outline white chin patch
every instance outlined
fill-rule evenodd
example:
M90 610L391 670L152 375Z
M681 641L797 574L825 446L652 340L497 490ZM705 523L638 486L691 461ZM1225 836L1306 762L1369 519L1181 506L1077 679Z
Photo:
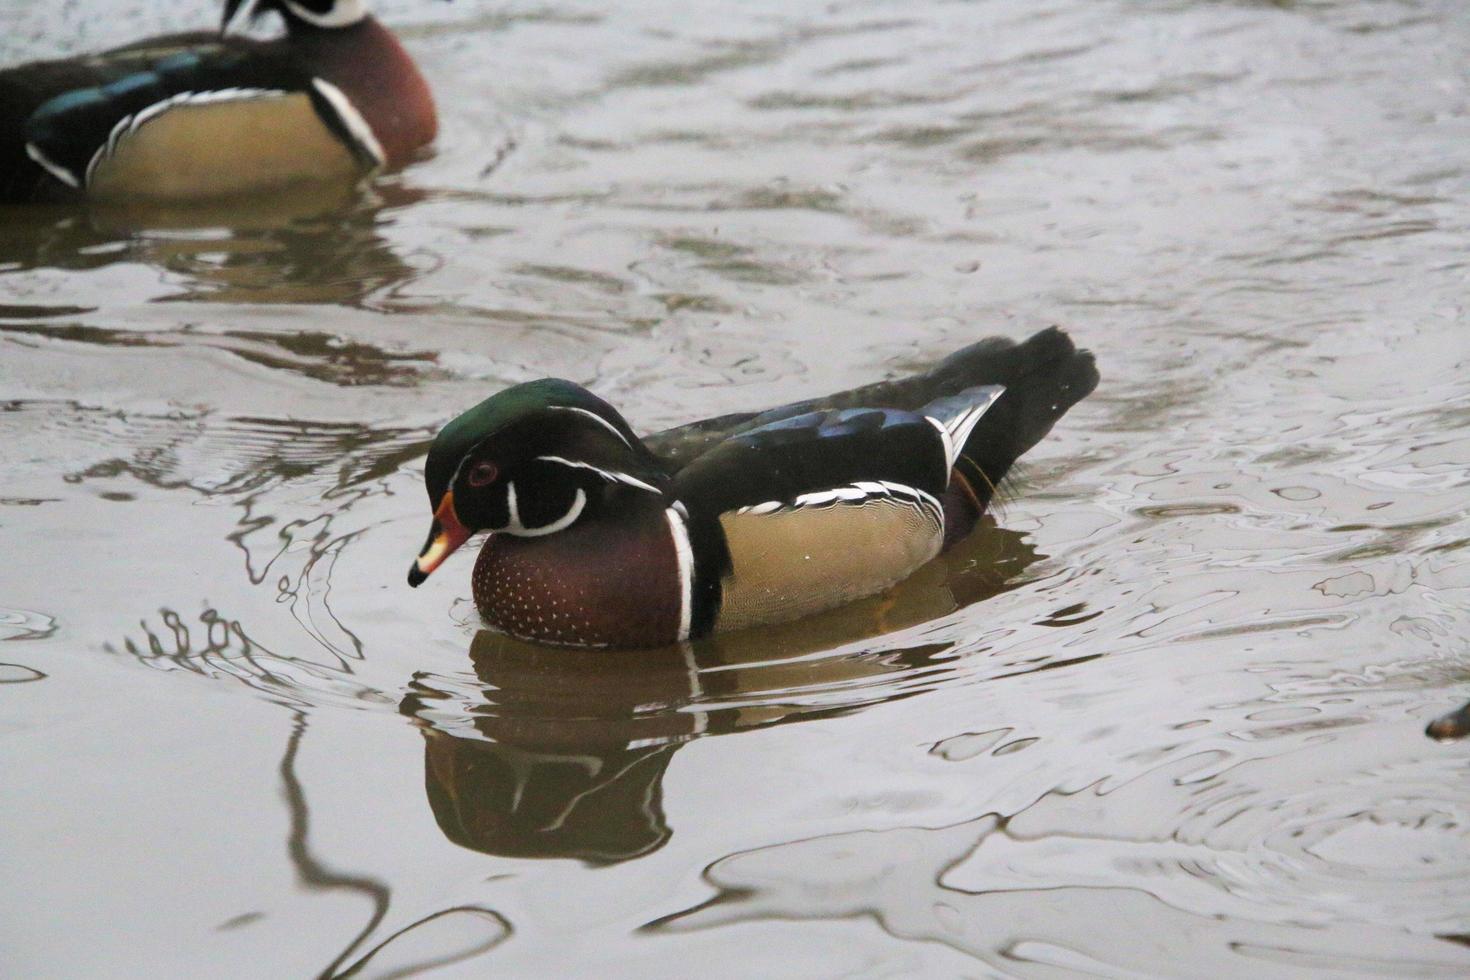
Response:
M292 0L280 0L281 4L294 16L312 25L323 28L336 28L349 26L359 22L368 15L363 0L337 0L326 13L317 13Z

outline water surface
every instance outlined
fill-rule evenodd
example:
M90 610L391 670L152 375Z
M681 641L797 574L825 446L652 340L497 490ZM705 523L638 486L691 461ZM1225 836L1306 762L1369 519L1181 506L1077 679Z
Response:
M8 975L719 976L1463 976L1470 972L1470 745L1425 740L1424 724L1470 697L1470 350L1465 303L1470 207L1470 19L1456 2L1241 2L499 3L378 1L435 83L445 118L436 156L360 190L207 211L31 209L0 218L0 785L0 964ZM1056 322L1097 353L1104 383L1034 452L1014 499L974 539L891 594L800 624L630 655L547 652L475 630L465 553L416 593L402 583L427 517L420 476L427 442L442 421L503 385L550 374L587 383L648 429L894 376L986 334L1020 337ZM81 2L0 7L0 62L59 55L215 21L214 5Z

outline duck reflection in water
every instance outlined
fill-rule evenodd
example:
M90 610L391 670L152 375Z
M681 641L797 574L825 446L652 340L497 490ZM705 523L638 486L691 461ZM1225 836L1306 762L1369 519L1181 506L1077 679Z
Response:
M0 244L0 263L19 269L88 270L131 261L171 272L185 287L166 299L222 302L317 303L361 307L422 275L425 270L407 262L381 233L391 213L426 199L428 192L389 179L369 185L289 188L262 198L226 199L188 205L169 205L156 202L15 207L6 209L7 232Z
M893 631L913 627L1009 589L1038 555L1021 534L991 526L935 560L889 592L802 621L717 635L693 644L619 652L539 646L486 631L477 633L469 650L475 679L418 674L399 710L419 720L425 739L425 783L428 800L440 828L452 842L483 853L510 857L578 859L593 864L611 864L640 857L659 849L673 833L663 809L662 779L678 747L697 738L851 713L872 705L922 693L943 683L955 670L949 643L922 642L906 647L842 649Z

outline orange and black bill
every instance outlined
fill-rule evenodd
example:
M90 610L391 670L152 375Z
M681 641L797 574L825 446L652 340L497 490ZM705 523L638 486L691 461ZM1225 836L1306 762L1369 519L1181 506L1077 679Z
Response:
M452 553L470 537L472 532L460 522L454 508L452 491L447 491L435 512L429 535L425 545L408 573L408 584L412 587L418 587Z

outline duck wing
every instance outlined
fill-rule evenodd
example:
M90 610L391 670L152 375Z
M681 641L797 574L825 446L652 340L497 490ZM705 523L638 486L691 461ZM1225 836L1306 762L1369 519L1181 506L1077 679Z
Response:
M702 635L718 623L722 629L793 618L886 588L938 553L945 534L943 496L950 476L945 435L926 417L902 410L857 408L806 413L758 426L721 441L674 476L672 491L687 529L693 558L691 635Z
M1020 343L998 337L984 339L952 354L927 371L899 379L880 382L759 412L735 413L680 426L645 437L645 444L672 474L686 466L724 440L774 422L813 413L875 405L918 413L930 404L977 386L1000 385L1012 393L1000 403L1011 402L1000 415L1010 421L1009 430L993 418L971 437L981 458L995 484L1013 461L1035 444L1068 409L1095 388L1098 378L1091 352L1079 351L1065 332L1053 326ZM980 455L981 443L996 447Z
M738 510L765 512L861 500L864 495L881 495L886 487L900 487L936 499L948 485L949 470L944 438L934 423L918 413L886 408L852 408L810 412L755 426L722 440L675 475L672 492L695 515L716 516Z

